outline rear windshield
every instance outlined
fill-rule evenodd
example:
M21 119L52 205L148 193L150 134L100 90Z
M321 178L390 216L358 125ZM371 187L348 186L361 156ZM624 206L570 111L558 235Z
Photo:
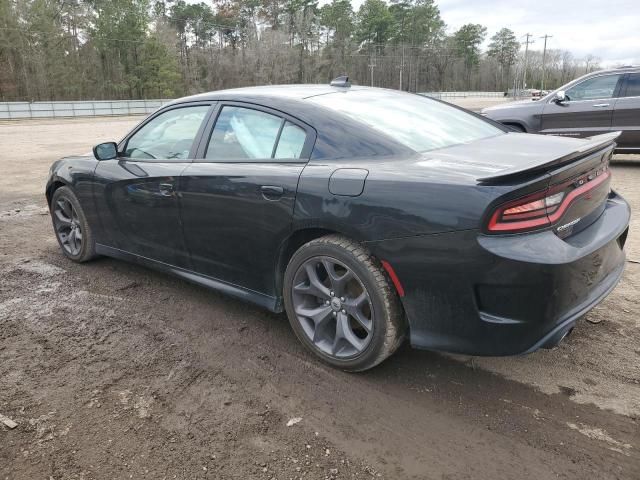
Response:
M366 124L374 129L390 136L397 141L414 150L421 152L474 141L504 133L504 131L484 120L458 109L422 96L383 90L354 90L350 91L309 97L308 100L341 113Z

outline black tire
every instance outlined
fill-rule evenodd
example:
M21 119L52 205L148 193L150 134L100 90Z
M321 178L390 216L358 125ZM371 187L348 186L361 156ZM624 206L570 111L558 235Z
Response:
M290 260L285 273L283 293L286 311L291 325L299 340L311 351L327 364L346 371L357 372L372 368L394 353L403 341L406 329L404 314L396 291L379 261L374 257L360 244L339 235L329 235L309 242L296 251ZM299 318L294 305L296 280L307 264L313 263L316 259L328 259L351 270L367 297L367 307L370 311L371 328L367 336L368 343L361 351L347 358L340 358L319 348L303 326L304 316ZM305 289L310 287L300 284Z
M62 252L66 257L76 262L80 263L88 261L96 257L95 248L95 242L92 231L85 214L75 194L70 188L65 186L57 188L52 197L50 208L50 212L55 234ZM74 228L81 233L81 240L73 242L75 248L71 248L68 243L67 224L66 220L63 222L57 214L57 209L62 209L61 205L65 205L68 209L70 203L72 210L72 215L70 215Z

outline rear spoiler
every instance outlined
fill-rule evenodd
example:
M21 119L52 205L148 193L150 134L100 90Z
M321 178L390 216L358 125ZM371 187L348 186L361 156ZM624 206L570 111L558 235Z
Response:
M547 170L549 167L553 167L568 163L579 158L584 157L597 151L615 147L615 140L621 135L622 131L617 131L584 138L584 143L575 150L564 156L552 160L546 163L532 166L509 169L504 170L497 175L481 178L477 180L482 184L500 182L510 180L521 175Z

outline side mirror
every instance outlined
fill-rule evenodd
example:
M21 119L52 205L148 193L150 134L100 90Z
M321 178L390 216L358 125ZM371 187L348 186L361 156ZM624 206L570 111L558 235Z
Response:
M93 151L94 155L97 160L109 160L117 158L118 153L117 150L117 144L114 142L105 142L97 145L93 147Z
M560 91L556 92L554 100L557 103L562 103L566 101L567 99L566 95L564 90L558 90Z

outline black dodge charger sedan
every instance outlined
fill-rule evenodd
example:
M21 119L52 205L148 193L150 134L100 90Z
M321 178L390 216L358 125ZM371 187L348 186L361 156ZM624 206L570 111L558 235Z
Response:
M344 79L329 86L315 85L256 87L206 93L174 101L148 117L119 142L96 145L92 156L68 157L53 163L45 190L55 231L64 256L81 263L102 254L143 264L260 305L275 312L285 311L299 340L326 363L348 371L370 369L394 352L407 336L413 347L479 355L517 355L557 344L581 318L614 288L623 271L630 208L611 188L609 164L617 133L579 139L516 133L492 121L439 101L396 91L352 86Z

